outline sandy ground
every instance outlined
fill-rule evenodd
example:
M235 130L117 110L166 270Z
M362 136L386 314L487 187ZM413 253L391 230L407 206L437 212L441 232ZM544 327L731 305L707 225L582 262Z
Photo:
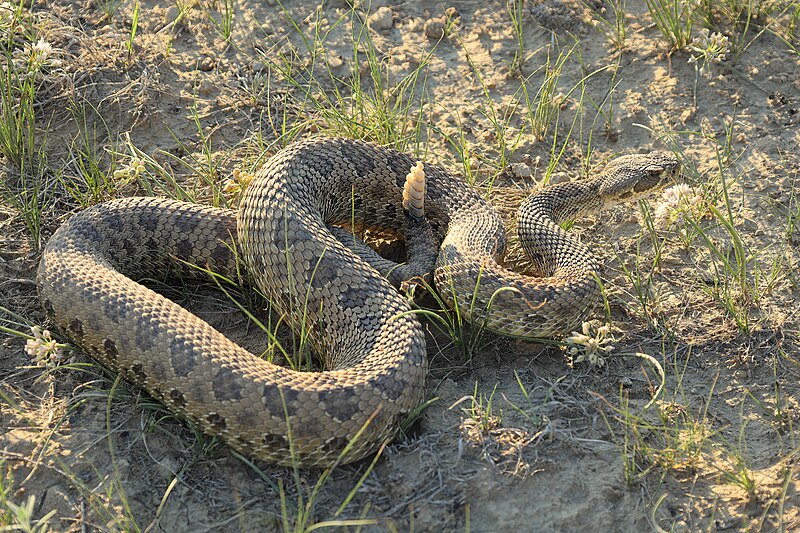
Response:
M301 1L234 2L230 42L221 35L225 2L187 3L185 11L167 2L141 1L136 37L128 48L135 3L124 0L110 18L102 1L33 3L37 27L57 58L38 88L38 127L47 140L48 167L66 177L79 175L75 148L83 135L105 164L125 172L143 153L191 185L200 167L221 185L238 169L250 172L274 146L284 119L302 136L348 130L302 99L311 74L328 94L350 95L347 83L360 71L363 90L376 95L366 62L372 50L382 66L382 98L410 103L406 148L462 174L469 166L479 185L496 187L491 199L508 213L530 189L541 185L554 153L564 151L548 180L578 179L616 154L659 148L679 152L689 185L705 199L695 218L706 239L691 224L647 230L643 207L629 204L579 222L574 227L602 258L614 349L604 366L574 363L562 346L485 336L470 357L432 327L428 347L431 370L426 397L435 399L409 435L388 446L360 486L370 461L337 468L314 497L309 522L365 519L367 531L789 530L800 527L798 476L800 376L795 182L800 168L800 63L796 43L777 30L760 31L770 19L784 25L797 7L786 3L748 28L718 20L737 48L700 75L687 52L674 53L652 22L644 2L627 1L625 49L617 51L597 21L600 13L613 23L612 4L551 1L527 2L521 7L522 52L505 2L375 2L355 12L368 20L373 47L353 45L352 32L361 27L343 0L316 7ZM197 434L141 393L76 353L69 369L32 367L22 339L10 335L0 340L0 451L7 500L18 503L35 496L34 517L56 510L48 525L52 530L273 531L295 522L322 473L246 464L223 445ZM5 201L0 216L0 302L32 324L45 325L33 282L40 244L24 226L18 208ZM265 343L217 292L187 288L175 297L233 338L254 349ZM560 115L539 138L531 132L530 117L547 70L568 52L555 92ZM43 210L42 241L80 205L64 191ZM746 291L722 264L744 249ZM357 123L373 120L376 106L345 101ZM415 69L421 73L403 101L396 89ZM134 181L108 193L107 197L146 192ZM313 67L303 38L311 41L324 35ZM2 179L16 187L20 173L7 164ZM646 353L664 369L663 389L656 364L635 354ZM729 230L708 206L733 219ZM288 71L305 84L288 83ZM354 133L379 141L363 128ZM211 200L199 185L200 201ZM746 313L747 328L736 323Z

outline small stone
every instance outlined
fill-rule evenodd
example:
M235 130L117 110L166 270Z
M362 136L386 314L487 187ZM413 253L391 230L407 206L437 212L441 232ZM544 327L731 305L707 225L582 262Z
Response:
M377 31L381 31L391 29L393 25L393 13L391 8L383 6L376 10L368 19L368 23L371 28Z
M199 61L198 66L199 70L206 72L213 70L215 66L215 60L208 56L205 56Z
M738 225L746 231L753 232L759 229L758 223L752 219L746 218Z
M415 17L410 20L408 27L408 32L419 32L423 31L425 23L424 19L420 17Z
M169 7L164 10L163 19L165 25L177 20L180 14L180 11L177 6L173 6Z
M627 388L632 387L633 383L631 379L626 376L624 376L620 378L619 383L621 387Z
M510 165L510 171L513 176L520 178L530 178L532 174L530 167L524 163L514 163Z
M430 39L441 39L445 36L446 24L446 20L443 18L433 18L427 20L424 24L423 31L426 37Z

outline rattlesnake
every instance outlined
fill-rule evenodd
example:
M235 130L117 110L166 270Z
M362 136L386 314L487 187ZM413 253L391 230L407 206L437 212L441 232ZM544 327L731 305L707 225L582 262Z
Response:
M126 198L95 205L74 216L53 234L43 252L37 278L41 301L50 319L90 355L145 389L173 410L247 455L283 464L323 466L356 460L372 453L395 434L400 422L422 402L427 365L424 332L405 299L379 273L351 250L364 250L363 242L335 226L374 228L408 237L413 258L406 270L382 269L396 279L435 268L434 282L445 302L459 307L462 316L501 333L535 337L567 332L584 320L599 296L594 276L599 264L592 253L557 225L561 221L661 186L677 172L677 160L664 152L618 157L595 180L551 186L527 200L519 218L519 233L527 252L545 277L536 278L510 272L497 263L505 248L504 228L496 212L475 190L436 165L425 165L426 192L423 219L403 210L401 199L406 175L415 162L409 155L354 140L313 139L292 144L275 155L260 169L244 193L238 212L158 198ZM162 278L168 269L189 277L201 272L192 264L235 279L239 253L244 258L248 274L323 361L325 372L302 372L278 366L249 353L191 313L132 279ZM374 254L366 259L380 267Z

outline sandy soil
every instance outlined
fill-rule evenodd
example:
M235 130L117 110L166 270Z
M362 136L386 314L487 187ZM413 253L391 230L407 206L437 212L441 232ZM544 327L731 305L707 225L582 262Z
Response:
M411 105L404 147L460 173L472 168L478 185L495 187L491 199L508 214L530 188L541 186L554 152L564 151L548 180L578 179L614 155L662 147L680 153L689 185L706 199L696 218L708 241L687 225L650 231L643 225L644 209L630 204L578 222L574 228L603 258L614 349L604 366L573 363L563 346L485 336L470 357L432 327L428 345L431 368L427 397L435 399L410 434L389 446L353 494L370 461L335 469L315 497L308 523L364 518L366 531L789 530L800 527L798 476L800 376L795 182L800 168L800 64L796 40L782 41L780 30L760 31L770 19L785 25L796 6L786 4L749 27L727 25L737 49L699 75L687 52L672 53L640 0L627 1L626 48L617 51L597 22L600 11L613 24L612 4L530 0L522 6L523 61L515 61L518 40L505 2L465 1L445 4L375 1L355 13L368 20L374 49L360 44L356 61L351 33L361 27L344 0L317 8L301 1L234 2L230 42L221 36L224 1L188 3L185 12L170 3L142 0L133 47L127 48L135 3L125 0L109 18L103 1L33 3L37 27L57 58L37 90L39 130L47 138L48 186L64 188L58 177L77 176L81 130L104 164L126 173L133 159L148 156L193 188L200 168L222 185L239 169L249 173L274 146L284 119L302 136L347 130L312 105L301 106L308 73L330 94L350 95L347 83L360 71L365 92L375 91L366 63L373 49L382 66L383 99L397 98L398 83L419 68L418 82L405 96ZM273 531L301 515L322 473L248 464L219 443L197 434L141 393L76 353L70 368L32 367L22 339L11 335L0 340L0 447L6 499L18 503L34 495L36 518L54 509L51 530ZM40 244L24 226L18 209L7 200L0 211L0 302L30 323L45 325L33 282ZM217 292L186 287L175 297L239 342L254 348L265 343ZM559 116L539 139L531 131L529 117L547 69L569 50L557 87ZM80 205L64 191L43 210L42 241ZM722 264L745 249L748 295ZM376 108L347 101L353 117L367 124ZM326 35L313 67L304 40L316 35ZM726 212L722 181L728 190L732 232L707 205ZM135 181L108 193L107 197L146 192ZM647 353L664 368L664 385L652 403L661 379L655 364L634 354ZM16 187L20 173L7 163L2 179ZM200 201L212 201L206 187L198 187ZM737 326L736 314L747 314L747 328ZM296 86L287 81L287 70L305 83ZM356 127L351 131L375 140L378 136ZM531 99L527 104L520 88L524 79ZM511 263L519 256L512 232ZM728 309L719 293L732 294Z

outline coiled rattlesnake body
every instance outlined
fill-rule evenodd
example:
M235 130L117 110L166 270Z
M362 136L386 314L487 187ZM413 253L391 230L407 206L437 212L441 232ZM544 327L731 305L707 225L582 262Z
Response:
M591 253L557 226L558 221L661 185L676 172L677 161L662 152L618 158L594 181L548 188L530 199L520 217L520 235L529 254L547 277L531 278L502 269L496 259L504 252L504 230L498 215L478 193L437 166L426 165L425 222L406 215L401 205L402 187L414 159L397 151L351 140L314 139L293 144L270 158L244 193L239 212L156 198L125 198L90 207L72 218L53 235L43 253L38 273L39 294L48 316L88 353L143 388L210 434L219 435L233 447L252 456L283 464L324 465L361 459L394 435L401 420L422 401L427 364L423 330L406 302L383 276L353 252L362 246L335 225L375 228L411 238L411 251L423 258L399 273L423 273L436 260L434 280L441 295L471 320L485 320L489 329L515 335L544 336L566 331L580 323L599 298L594 276L598 263ZM133 280L162 275L166 268L197 276L190 263L235 278L236 249L242 252L249 275L296 328L301 327L327 370L323 372L300 372L274 365L247 352L193 314Z

